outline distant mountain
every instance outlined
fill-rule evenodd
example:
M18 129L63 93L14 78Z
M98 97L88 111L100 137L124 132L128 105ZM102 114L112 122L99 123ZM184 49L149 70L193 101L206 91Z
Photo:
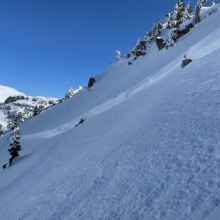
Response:
M0 84L0 124L3 126L4 130L7 130L10 121L10 117L14 115L19 113L23 113L26 119L27 118L32 117L34 113L34 108L37 108L37 112L39 113L45 109L46 109L52 105L54 105L58 103L58 99L54 98L42 97L33 97L20 92L12 88L5 86L1 86Z
M84 89L80 85L78 89L73 89L71 88L67 89L66 93L62 99L53 98L40 96L33 97L33 96L26 95L12 88L4 86L0 86L0 95L1 99L0 106L0 125L4 126L3 127L3 130L6 130L10 128L9 123L10 125L10 119L12 119L14 115L21 113L23 114L25 119L29 118L37 114L38 114L52 106L62 102L76 94L81 90Z
M3 103L8 97L13 96L20 95L24 95L24 94L12 88L5 86L0 85L0 103Z

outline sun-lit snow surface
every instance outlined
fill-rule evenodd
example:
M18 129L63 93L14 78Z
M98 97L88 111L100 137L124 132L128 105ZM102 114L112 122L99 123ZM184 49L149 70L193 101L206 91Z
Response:
M0 103L2 103L10 96L22 95L24 94L12 88L0 85Z
M136 60L130 67L125 60L117 63L96 77L97 83L89 90L84 89L72 98L40 115L29 120L21 125L22 145L21 157L16 160L12 167L0 171L0 220L27 220L31 219L48 220L79 220L102 219L127 220L133 219L156 220L220 220L220 214L220 61L220 10L218 12L197 25L190 33L179 40L175 47L167 51L154 52L155 48L144 58ZM2 165L8 161L9 134L0 139L0 160ZM193 59L192 63L182 70L180 66L184 54ZM84 124L74 127L82 116L85 120Z

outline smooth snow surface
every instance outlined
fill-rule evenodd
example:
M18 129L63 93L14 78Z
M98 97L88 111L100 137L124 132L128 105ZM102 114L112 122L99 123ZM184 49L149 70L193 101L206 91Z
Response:
M10 96L22 95L24 94L12 88L0 85L0 103L2 103Z
M157 52L153 47L143 59L139 58L131 66L127 65L128 60L121 60L96 77L96 84L89 90L84 89L70 99L23 123L21 127L21 155L9 168L0 171L0 220L7 220L139 220L220 220L220 214L220 44L219 40L220 32L220 11L204 20L178 41L172 49ZM0 160L3 166L8 160L9 156L7 150L9 148L10 134L0 139ZM181 62L185 54L194 61L181 70ZM84 118L85 122L75 127L80 118Z

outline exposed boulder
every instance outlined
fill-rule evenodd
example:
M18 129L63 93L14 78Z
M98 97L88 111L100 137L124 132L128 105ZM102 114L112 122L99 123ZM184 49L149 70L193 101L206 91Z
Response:
M140 49L142 50L146 50L146 41L140 41L139 44Z
M94 77L93 76L89 79L88 88L90 88L94 85L96 81Z
M156 44L159 50L161 50L166 46L166 42L165 44L163 38L159 37L157 37L156 40Z
M77 127L79 125L84 123L84 119L82 117L79 122L75 127Z
M192 60L190 59L184 59L182 62L181 67L183 68L188 65L188 64L192 62Z
M128 65L132 65L132 63L130 62L128 62Z
M136 55L137 57L142 56L143 52L141 51L136 51Z
M180 38L183 36L188 33L189 33L190 29L194 27L193 23L191 23L187 25L186 26L184 29L175 29L174 31L178 40Z

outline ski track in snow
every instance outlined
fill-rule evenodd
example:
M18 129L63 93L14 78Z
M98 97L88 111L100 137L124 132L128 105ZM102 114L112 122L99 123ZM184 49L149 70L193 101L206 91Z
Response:
M132 98L132 96L136 94L150 85L157 82L163 78L173 70L178 67L179 67L179 63L175 65L173 64L177 62L176 60L181 60L180 56L179 58L178 58L174 61L156 74L152 74L155 75L160 75L156 78L150 78L148 77L140 83L137 84L137 85L130 89L120 94L115 98L113 98L99 105L80 116L76 118L75 118L71 121L54 129L40 133L34 134L26 135L21 138L26 139L30 139L28 138L35 139L39 139L50 138L56 136L74 128L81 118L86 119L102 113L122 103L131 98ZM182 54L181 57L183 57Z

